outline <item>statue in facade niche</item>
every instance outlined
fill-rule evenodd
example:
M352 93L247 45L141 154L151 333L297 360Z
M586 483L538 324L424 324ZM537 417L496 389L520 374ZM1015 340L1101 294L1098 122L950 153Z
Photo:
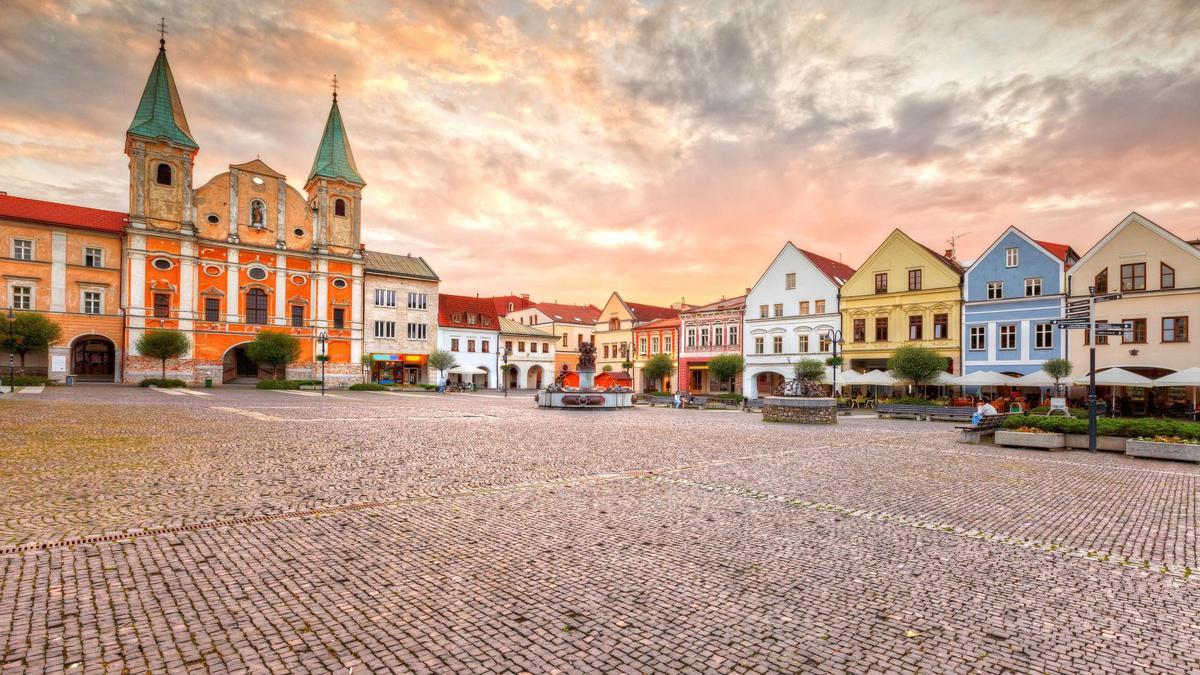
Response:
M595 370L595 346L589 342L583 342L579 347L580 354L577 369L580 370Z

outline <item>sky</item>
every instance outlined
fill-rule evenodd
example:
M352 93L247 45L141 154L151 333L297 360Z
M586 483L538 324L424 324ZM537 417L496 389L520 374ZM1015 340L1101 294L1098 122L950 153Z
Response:
M193 135L199 145L194 185L257 156L302 189L330 105L330 79L339 78L339 102L360 172L364 176L363 237L370 249L423 256L441 277L443 293L529 293L537 300L603 304L613 289L630 301L701 303L740 294L756 280L786 241L856 267L894 227L939 251L954 237L960 260L980 254L1008 225L1083 252L1134 209L1186 239L1200 236L1200 2L1182 1L1027 0L771 2L591 0L478 3L454 0L325 2L48 2L5 0L0 44L0 192L122 211L129 207L124 137L157 50L159 17L168 21L167 51Z

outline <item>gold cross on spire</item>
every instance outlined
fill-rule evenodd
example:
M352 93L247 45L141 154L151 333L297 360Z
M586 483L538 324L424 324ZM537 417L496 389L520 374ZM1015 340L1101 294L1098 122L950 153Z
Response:
M165 49L165 36L168 32L166 28L165 21L165 17L160 18L160 49Z
M331 84L333 91L333 100L336 104L337 100L338 79L336 74L334 74L332 79Z

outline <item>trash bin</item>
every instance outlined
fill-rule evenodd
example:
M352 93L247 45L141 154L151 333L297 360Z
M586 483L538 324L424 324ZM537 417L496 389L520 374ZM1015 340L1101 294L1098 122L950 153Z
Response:
M473 392L477 391L477 383L473 382L472 383L472 390Z
M75 383L75 376L69 373L66 377L65 382L66 386L73 386Z
M213 385L213 382L211 377L207 377L204 381L204 388L211 389Z

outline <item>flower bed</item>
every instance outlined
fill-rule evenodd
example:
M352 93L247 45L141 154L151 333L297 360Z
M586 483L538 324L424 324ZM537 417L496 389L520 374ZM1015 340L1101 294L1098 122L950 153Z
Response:
M1178 436L1161 436L1134 438L1128 441L1125 451L1127 455L1139 457L1188 461L1200 463L1200 443L1195 439L1185 439Z
M1130 438L1165 436L1176 436L1190 442L1200 441L1200 423L1154 419L1112 418L1099 418L1097 422L1097 435ZM1005 429L1016 429L1022 427L1030 427L1057 433L1088 435L1088 418L1070 418L1059 416L1013 415L1005 420Z

